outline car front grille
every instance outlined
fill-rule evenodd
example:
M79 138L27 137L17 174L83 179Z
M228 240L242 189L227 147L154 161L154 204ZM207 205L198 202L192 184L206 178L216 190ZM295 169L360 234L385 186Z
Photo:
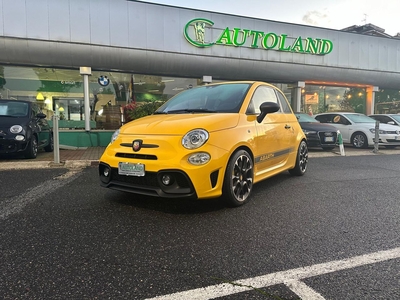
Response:
M134 159L151 160L157 160L157 156L155 155L144 154L130 153L123 153L117 152L115 156L117 157L130 158Z

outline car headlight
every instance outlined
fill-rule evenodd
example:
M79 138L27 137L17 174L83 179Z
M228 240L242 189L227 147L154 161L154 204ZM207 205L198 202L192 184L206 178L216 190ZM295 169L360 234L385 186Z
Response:
M182 145L187 149L196 149L200 147L208 141L209 135L207 131L203 129L195 129L185 134L185 135L182 139Z
M18 134L18 133L22 132L23 129L22 126L18 125L14 125L10 127L10 132L14 134Z
M117 138L120 132L120 129L117 129L112 135L111 139L111 143L113 143Z
M379 130L379 134L385 134L388 133L384 130ZM370 129L368 130L372 133L375 133L375 129Z
M317 134L317 131L303 129L304 134L308 135L309 134Z

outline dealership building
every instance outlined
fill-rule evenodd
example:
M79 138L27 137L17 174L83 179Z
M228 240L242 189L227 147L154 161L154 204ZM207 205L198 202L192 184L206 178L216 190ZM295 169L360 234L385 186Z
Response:
M387 35L383 29L371 24L336 30L178 7L124 0L68 0L60 1L38 0L0 0L0 93L2 98L37 101L50 119L54 113L59 116L62 135L59 142L78 146L105 145L108 141L102 134L114 130L124 123L123 108L132 101L137 104L166 100L183 90L211 82L239 80L259 80L274 84L285 93L293 109L314 114L329 111L351 111L363 113L400 113L400 37Z

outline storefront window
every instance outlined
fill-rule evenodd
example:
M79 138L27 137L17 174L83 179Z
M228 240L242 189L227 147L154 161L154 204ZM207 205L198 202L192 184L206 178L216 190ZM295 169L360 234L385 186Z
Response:
M384 114L396 114L400 113L400 92L399 90L387 89L383 89L378 92L375 93L375 113Z
M98 71L93 71L89 78L91 126L95 129L116 129L128 120L124 114L124 108L132 102L136 104L129 107L138 109L136 116L141 116L147 113L151 113L151 104L164 102L181 91L203 84L200 80L193 78L181 78L112 72ZM29 68L9 66L0 66L0 97L11 99L22 99L37 102L49 120L54 113L59 116L61 128L84 129L84 113L83 79L78 70L47 68ZM143 105L150 104L148 109Z
M306 87L302 90L301 109L302 112L313 114L332 111L341 111L362 113L366 112L366 88L347 87L327 86L306 85Z

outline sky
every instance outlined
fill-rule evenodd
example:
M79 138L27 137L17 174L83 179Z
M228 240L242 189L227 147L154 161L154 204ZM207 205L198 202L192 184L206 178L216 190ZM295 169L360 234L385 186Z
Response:
M384 29L386 33L393 36L400 32L400 0L199 0L144 0L141 2L148 2L218 12L243 16L290 23L307 25L340 30L353 25L362 25L370 23Z

